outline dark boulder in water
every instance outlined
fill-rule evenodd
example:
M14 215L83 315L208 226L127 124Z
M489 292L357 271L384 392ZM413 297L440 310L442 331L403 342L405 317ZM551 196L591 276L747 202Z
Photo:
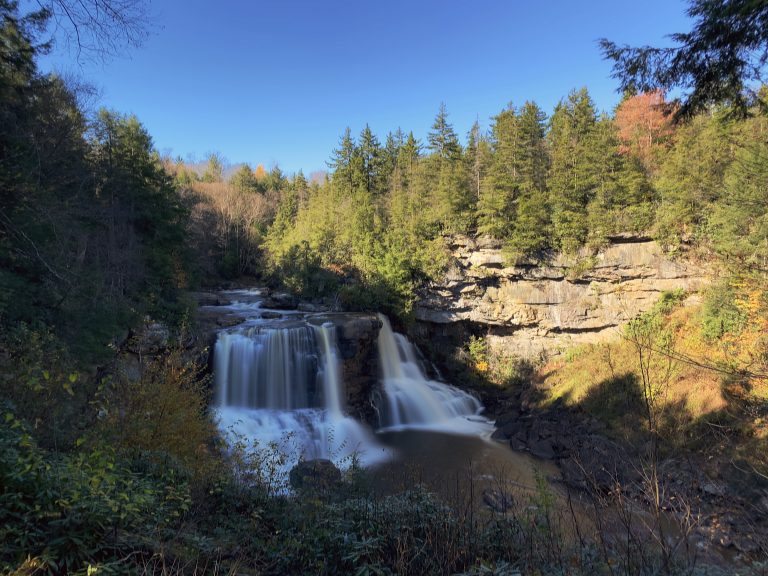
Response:
M341 473L338 467L334 463L327 459L316 459L301 461L291 469L289 476L290 484L294 489L300 492L309 492L322 494L330 492L337 487L341 482Z

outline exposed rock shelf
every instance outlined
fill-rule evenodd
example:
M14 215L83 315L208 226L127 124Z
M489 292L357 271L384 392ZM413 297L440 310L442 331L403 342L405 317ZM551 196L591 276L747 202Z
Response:
M492 240L455 236L451 240L453 264L442 280L424 288L420 293L415 312L417 320L433 325L435 329L468 322L488 326L490 347L502 347L519 356L529 357L556 352L574 345L597 341L612 334L618 326L652 306L662 292L679 288L695 292L709 281L710 275L704 267L666 257L657 243L644 237L621 237L595 255L581 254L579 258L554 257L550 262L540 265L532 263L508 265L500 245ZM576 267L584 269L577 275Z

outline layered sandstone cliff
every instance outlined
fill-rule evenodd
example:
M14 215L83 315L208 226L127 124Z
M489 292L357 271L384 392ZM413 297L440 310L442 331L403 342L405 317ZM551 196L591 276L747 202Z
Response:
M639 237L619 237L597 254L584 253L572 258L557 256L545 264L508 264L500 245L490 240L458 236L451 239L453 264L442 280L422 289L415 311L416 318L436 332L465 331L468 322L476 333L485 327L490 346L503 346L507 352L530 358L543 354L548 355L578 344L599 341L615 334L618 328L628 320L651 307L663 291L679 289L694 293L710 281L711 275L704 267L688 262L674 260L664 255L658 244L650 239Z

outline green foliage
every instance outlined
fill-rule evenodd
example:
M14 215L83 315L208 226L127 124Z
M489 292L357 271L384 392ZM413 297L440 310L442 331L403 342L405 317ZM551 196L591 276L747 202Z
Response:
M442 105L430 133L428 154L423 154L413 135L389 134L383 147L367 126L356 140L346 129L329 165L334 170L328 183L283 194L274 221L266 236L267 264L277 279L307 295L339 295L339 301L354 308L382 307L407 315L420 282L440 274L446 263L442 235L473 232L499 239L510 261L549 258L554 250L575 256L585 245L592 254L620 237L641 238L654 233L666 249L673 250L688 246L711 247L734 269L766 269L764 184L765 146L763 140L765 118L757 115L746 121L729 120L725 109L697 117L656 142L651 163L620 141L615 119L598 114L586 89L572 92L556 108L547 126L545 114L531 101L519 109L509 106L494 118L489 135L484 135L477 123L470 131L466 148L462 149ZM592 257L579 259L568 274L576 279L593 266ZM622 130L633 133L644 127L632 125L644 116L623 118ZM317 280L320 290L308 287Z
M620 46L603 38L599 41L605 57L614 61L613 76L619 80L621 91L642 91L683 89L682 104L677 112L678 119L689 117L698 112L704 112L711 104L728 103L734 107L734 111L741 115L747 114L753 92L751 83L764 81L765 55L768 45L768 7L763 2L748 0L725 1L721 0L689 0L688 16L693 20L692 31L670 35L676 45L662 48ZM722 22L729 22L725 28Z
M207 412L210 381L204 375L206 368L194 359L187 358L179 343L162 355L143 363L139 378L133 379L125 374L118 373L113 380L104 384L95 400L99 408L99 419L93 430L95 436L123 454L143 454L146 460L164 462L171 458L197 479L209 477L218 463L213 449L217 436L213 422ZM183 333L178 339L182 343L186 337Z
M12 571L30 557L35 559L39 571L46 573L72 573L109 558L119 559L134 551L155 546L170 535L168 531L189 509L191 502L185 475L169 467L153 467L141 462L134 464L118 459L109 448L95 448L89 451L65 455L51 454L37 447L29 431L5 404L2 409L3 425L0 429L0 542L0 566L3 571Z
M572 280L580 279L590 271L594 269L598 262L596 256L584 256L586 257L576 258L568 268L567 277Z
M0 198L3 210L0 216L0 327L7 331L20 322L47 325L70 344L75 354L84 364L105 359L108 344L119 328L143 312L173 317L178 288L186 284L185 235L186 215L170 177L165 172L148 134L136 119L103 110L89 120L79 106L77 94L60 78L36 73L34 35L46 22L46 12L20 17L15 3L0 4L3 89L0 105Z
M489 368L488 347L486 339L472 335L467 343L467 350L471 361L476 370L480 372L486 372Z
M683 303L687 295L684 289L679 288L677 289L664 291L660 294L659 298L652 309L651 313L659 315L667 315Z
M64 449L71 448L79 436L84 433L90 423L89 402L94 391L92 383L80 373L65 347L49 330L42 328L34 330L23 323L0 337L0 381L3 392L2 398L12 403L17 413L23 415L39 443L47 448Z
M311 298L330 295L336 292L339 282L337 275L322 266L321 258L317 252L311 248L308 242L304 241L300 244L291 246L275 267L273 273L278 277L280 282L294 292L304 297Z
M705 237L703 227L706 215L721 195L724 185L724 174L733 157L732 137L734 124L723 119L721 114L700 115L678 130L675 144L663 160L657 184L661 198L657 221L657 234L661 242L669 248L676 248L683 243L699 241Z
M736 154L725 174L725 191L721 200L714 208L708 219L708 231L716 251L733 266L740 270L755 270L765 272L768 268L768 145L760 134L768 127L768 118L760 118L750 121L745 139L746 143Z
M210 183L221 182L223 179L223 169L224 169L222 157L216 153L211 153L208 157L206 167L202 177L202 182Z
M244 193L257 193L264 192L261 182L257 179L255 174L248 164L243 164L233 175L230 180L230 184L238 191Z
M702 336L708 341L712 342L721 338L727 333L737 334L745 327L746 315L736 304L736 291L730 282L723 281L712 286L706 291L702 308L701 323Z
M586 90L572 92L567 100L558 104L551 119L551 126L549 135L551 154L551 169L549 178L550 200L552 215L554 245L566 253L573 253L585 242L587 235L586 207L593 195L597 184L598 172L592 147L597 121L594 105Z

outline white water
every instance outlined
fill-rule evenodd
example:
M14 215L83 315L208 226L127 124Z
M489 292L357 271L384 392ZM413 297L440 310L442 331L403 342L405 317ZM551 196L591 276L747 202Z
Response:
M378 338L379 359L382 373L382 399L378 406L382 430L399 430L417 428L460 434L486 435L492 428L492 424L479 416L483 409L482 404L473 396L455 387L427 378L417 357L415 348L403 335L394 333L386 316L378 315L383 325Z
M371 465L392 458L392 451L383 447L375 438L370 428L345 414L344 383L341 375L335 327L330 321L318 326L308 324L300 312L280 311L280 319L262 319L263 311L258 291L231 292L234 301L226 307L244 318L245 322L238 327L220 332L214 349L215 403L220 425L232 445L237 442L262 450L274 461L277 451L282 464L277 472L285 475L299 459L328 458L343 467L355 458L363 465ZM393 333L387 318L380 315L383 326L377 339L382 374L381 391L378 406L382 432L410 429L425 429L442 432L486 436L492 428L488 421L478 416L483 407L477 399L455 387L428 379L423 372L414 347L403 335Z
M229 437L231 443L244 442L247 446L269 451L279 451L284 462L278 472L284 474L300 459L327 458L342 466L351 463L353 457L366 466L387 458L388 454L374 439L372 433L360 423L344 414L342 382L340 378L335 330L333 324L327 323L319 327L305 325L282 328L249 327L233 332L220 332L215 348L214 361L217 410L221 427Z
M263 329L256 327L233 333L220 332L214 351L215 366L216 402L218 406L228 406L244 408L266 408L280 410L300 409L320 405L316 398L318 363L314 332L307 326L285 329Z

